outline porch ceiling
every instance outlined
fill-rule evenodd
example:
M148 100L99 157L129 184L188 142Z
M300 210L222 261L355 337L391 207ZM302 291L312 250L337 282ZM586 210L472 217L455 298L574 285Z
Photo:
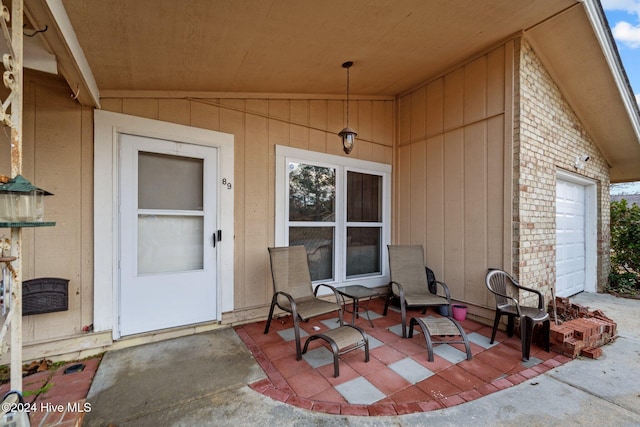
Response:
M574 4L574 0L515 1L511 0L460 1L388 0L180 0L104 0L100 1L62 0L100 90L137 90L344 94L346 75L340 64L350 59L355 63L351 71L351 89L354 94L393 96L410 89L476 53L523 29L528 28Z
M528 37L578 115L597 142L611 166L612 181L640 180L640 138L637 107L630 110L627 102L631 95L628 87L622 87L596 35L588 16L593 14L593 0L460 0L456 1L392 0L157 0L25 0L26 10L35 10L63 6L102 97L127 91L236 93L345 94L346 74L340 65L347 60L355 61L351 70L351 93L355 96L397 96L437 76L511 36L522 32ZM44 27L47 15L34 12L34 26Z

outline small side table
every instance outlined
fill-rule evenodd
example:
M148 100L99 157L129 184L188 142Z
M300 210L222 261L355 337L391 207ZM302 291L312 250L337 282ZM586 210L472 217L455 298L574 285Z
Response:
M361 307L365 309L366 316L371 326L374 327L368 313L368 309L369 303L373 297L381 295L376 290L360 285L349 285L335 288L340 295L342 296L344 309L347 313L352 313L352 320L351 324L355 326L355 321ZM352 306L351 310L347 309L347 305L344 297L352 299ZM360 299L367 299L364 308L360 304Z

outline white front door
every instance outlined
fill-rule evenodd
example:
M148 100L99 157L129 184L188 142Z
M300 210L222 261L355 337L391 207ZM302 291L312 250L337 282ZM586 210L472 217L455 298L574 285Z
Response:
M574 295L585 290L586 272L586 190L585 186L577 183L557 179L556 205L556 295L566 297Z
M217 148L125 134L119 134L120 251L119 268L119 327L121 336L215 320L217 315L217 297L215 238L216 228L216 164Z

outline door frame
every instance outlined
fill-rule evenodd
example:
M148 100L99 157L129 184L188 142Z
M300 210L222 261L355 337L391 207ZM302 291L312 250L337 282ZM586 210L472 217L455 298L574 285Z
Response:
M221 320L222 312L233 311L234 283L234 136L230 134L150 119L99 110L94 110L94 299L94 317L93 322L95 332L111 330L114 341L120 338L118 315L119 311L119 268L118 264L120 252L118 192L119 185L118 134L123 133L218 148L217 171L217 180L219 187L217 205L217 224L216 229L221 230L222 238L217 244L216 254L217 272L217 321Z
M597 224L597 214L598 210L597 197L597 182L586 177L562 170L557 170L555 187L557 192L557 181L560 180L569 182L583 186L585 190L585 285L584 292L597 292L597 233L598 229ZM557 193L554 202L554 208L557 198Z

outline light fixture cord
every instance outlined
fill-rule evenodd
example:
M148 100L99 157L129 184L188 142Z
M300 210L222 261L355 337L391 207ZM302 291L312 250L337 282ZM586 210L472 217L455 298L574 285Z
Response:
M350 67L347 67L347 115L347 129L349 126L349 107L350 101L349 103L350 97L349 98L350 90Z

